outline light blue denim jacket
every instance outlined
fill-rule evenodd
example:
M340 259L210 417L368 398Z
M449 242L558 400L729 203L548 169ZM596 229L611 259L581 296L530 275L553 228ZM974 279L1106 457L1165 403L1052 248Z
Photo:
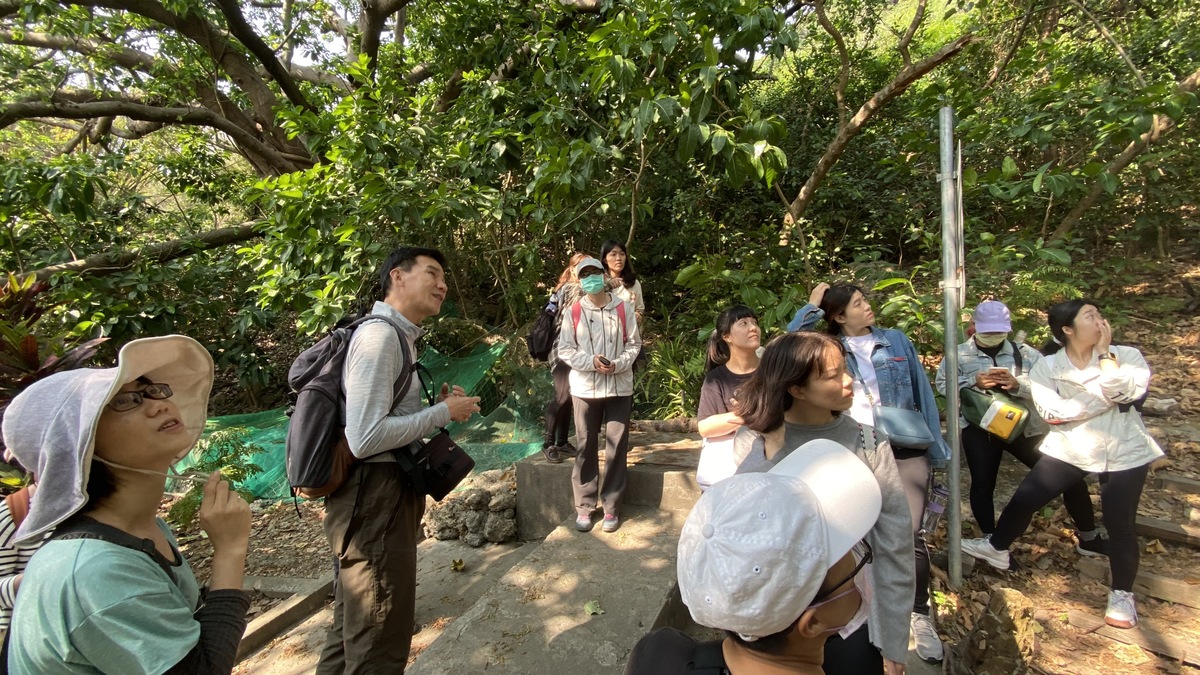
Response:
M911 341L899 330L870 327L876 343L871 359L877 378L881 405L920 411L937 441L927 452L933 466L943 466L950 458L950 448L941 433L940 416L932 386ZM787 327L790 332L812 329L825 313L813 304L807 304L799 309ZM859 379L856 358L846 342L845 336L839 336L846 347L847 369L855 379Z

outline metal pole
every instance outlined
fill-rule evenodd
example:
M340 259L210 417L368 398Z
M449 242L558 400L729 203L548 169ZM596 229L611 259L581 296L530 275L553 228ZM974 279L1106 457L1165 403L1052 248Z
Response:
M959 219L954 144L953 139L954 111L947 105L940 110L940 161L941 215L943 255L944 355L947 387L946 396L947 435L951 451L948 473L949 502L947 551L951 589L958 589L962 586L961 533L961 494L960 483L961 431L958 423L960 403L957 382L958 363L957 354L959 316L961 311L963 287L962 248L962 224Z

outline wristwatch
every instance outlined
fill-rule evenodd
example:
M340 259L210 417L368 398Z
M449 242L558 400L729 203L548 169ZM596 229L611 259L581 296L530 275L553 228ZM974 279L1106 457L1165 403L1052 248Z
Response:
M1098 360L1111 360L1115 361L1117 357L1111 352L1107 352L1098 356Z

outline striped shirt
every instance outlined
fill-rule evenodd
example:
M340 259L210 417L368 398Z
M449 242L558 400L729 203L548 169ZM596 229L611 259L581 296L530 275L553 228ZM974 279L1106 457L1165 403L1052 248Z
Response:
M12 547L12 540L18 526L13 520L7 502L0 498L0 632L9 629L14 604L16 599L15 580L25 569L30 559L40 546L17 548Z

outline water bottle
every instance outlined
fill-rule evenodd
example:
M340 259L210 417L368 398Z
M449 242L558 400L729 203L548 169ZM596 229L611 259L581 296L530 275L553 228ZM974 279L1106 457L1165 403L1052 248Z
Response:
M939 483L934 486L931 490L925 511L921 529L923 533L931 533L935 532L938 524L945 511L949 497L949 491L947 487Z

